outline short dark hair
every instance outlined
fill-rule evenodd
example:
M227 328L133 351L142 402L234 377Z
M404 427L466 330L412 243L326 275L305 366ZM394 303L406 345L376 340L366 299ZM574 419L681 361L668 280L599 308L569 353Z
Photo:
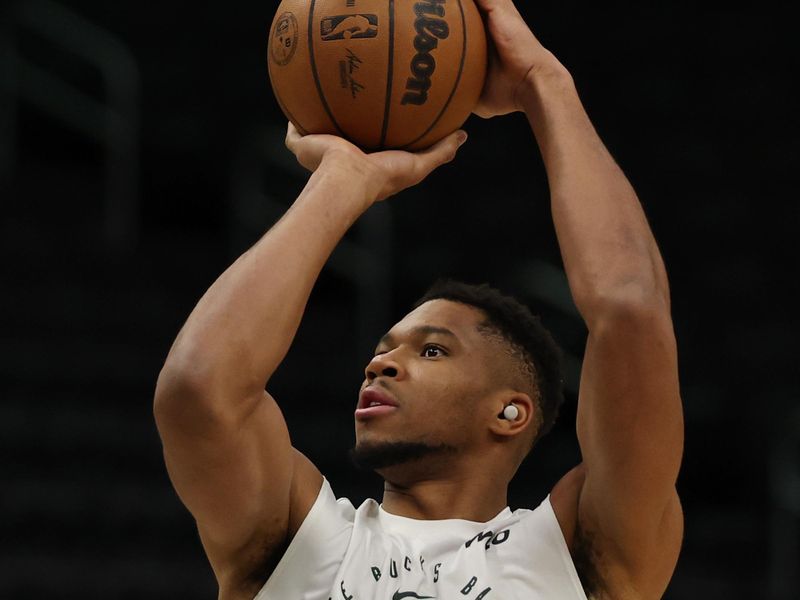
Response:
M510 346L512 351L522 362L538 397L533 399L537 402L541 417L541 423L533 442L534 444L553 427L563 400L563 353L548 330L542 325L540 317L533 315L529 309L515 298L504 294L487 284L474 285L450 279L442 279L435 282L413 306L414 309L431 300L442 299L468 305L479 309L487 319L479 325L482 329L500 336Z

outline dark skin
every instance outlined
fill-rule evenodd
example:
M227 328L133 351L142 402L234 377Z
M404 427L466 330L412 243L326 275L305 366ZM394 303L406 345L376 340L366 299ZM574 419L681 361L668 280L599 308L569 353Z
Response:
M486 86L475 113L485 118L522 110L528 118L547 171L553 220L573 298L589 331L580 384L577 433L583 460L552 489L551 500L567 544L584 573L597 581L596 597L620 600L661 598L674 569L681 544L683 519L675 485L682 455L683 427L668 285L662 260L634 190L597 135L581 103L570 74L534 36L510 0L477 0L494 46ZM179 333L157 382L155 412L168 471L178 493L194 518L224 599L252 598L262 586L312 506L323 480L319 472L292 444L278 405L264 389L291 345L315 280L333 249L351 225L369 206L421 181L438 166L453 159L463 138L458 131L422 153L391 151L366 154L339 137L323 135L300 136L290 124L286 145L312 174L304 190L283 218L208 289ZM387 482L383 502L387 511L415 518L488 520L505 506L505 486L522 458L536 421L535 404L522 386L493 378L490 366L503 355L497 343L476 330L482 316L472 308L446 301L430 301L395 325L365 372L366 383L395 393L399 408L384 417L356 422L358 443L407 436L448 442L457 452L381 470ZM424 339L413 332L421 327L447 328L455 335ZM522 417L513 423L497 417L510 400L521 408ZM450 349L446 357L424 347L425 342ZM459 494L466 485L481 486L482 494ZM482 477L494 478L497 488L485 489ZM460 427L444 427L447 421L457 420Z
M399 404L396 410L380 416L356 420L356 444L403 441L445 444L456 450L442 456L434 455L409 464L396 465L379 471L386 481L382 506L389 512L420 519L458 518L475 521L488 521L507 505L506 489L532 438L534 427L534 405L529 395L508 385L508 381L486 365L508 366L510 360L501 343L480 332L479 327L486 317L476 308L444 300L434 300L424 304L408 315L390 330L391 337L381 342L367 368L363 389L379 388ZM514 422L498 418L504 407L512 402L519 408L520 415ZM431 326L453 333L427 333L424 328Z

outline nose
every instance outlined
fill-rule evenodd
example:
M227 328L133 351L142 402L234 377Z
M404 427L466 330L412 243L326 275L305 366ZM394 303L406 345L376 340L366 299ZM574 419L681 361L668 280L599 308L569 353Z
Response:
M396 356L391 352L375 355L367 366L365 370L366 379L371 382L379 376L395 379L401 378L404 373L401 365L398 361Z

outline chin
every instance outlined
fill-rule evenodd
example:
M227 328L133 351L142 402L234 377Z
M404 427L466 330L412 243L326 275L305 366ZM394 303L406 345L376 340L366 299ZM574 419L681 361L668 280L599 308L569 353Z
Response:
M385 470L396 467L417 466L428 461L432 465L439 462L438 458L454 453L456 449L448 444L419 441L397 440L360 440L350 452L351 461L359 468L371 471L376 471L383 475Z

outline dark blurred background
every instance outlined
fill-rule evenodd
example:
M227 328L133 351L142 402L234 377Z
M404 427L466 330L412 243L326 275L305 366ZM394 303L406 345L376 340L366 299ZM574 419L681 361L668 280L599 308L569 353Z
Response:
M0 598L216 598L216 587L193 525L167 479L151 409L155 380L171 343L194 304L221 271L265 232L300 191L307 177L283 146L285 121L271 94L266 67L266 37L277 3L215 4L24 0L0 8L0 417L2 544L0 551ZM666 598L793 599L800 597L800 418L796 362L797 232L797 37L792 19L766 6L716 10L697 6L519 3L541 41L570 69L597 129L639 193L661 247L671 278L686 419L686 452L679 486L686 512L686 543ZM469 140L454 163L441 168L422 185L372 209L345 239L319 280L294 347L269 386L284 410L296 445L313 459L340 494L358 502L381 491L378 479L355 472L345 455L352 442L352 412L361 375L375 341L440 274L492 284L526 301L554 332L569 354L569 398L560 423L523 468L512 488L511 506L535 506L578 457L574 428L577 377L585 334L568 294L549 215L546 179L527 121L519 114L489 121L468 120Z

